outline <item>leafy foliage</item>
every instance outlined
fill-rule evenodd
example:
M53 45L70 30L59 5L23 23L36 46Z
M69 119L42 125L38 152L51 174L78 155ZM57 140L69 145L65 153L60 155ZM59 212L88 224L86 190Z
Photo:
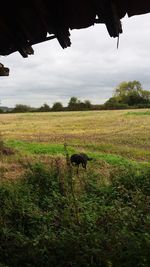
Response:
M129 106L134 106L140 104L150 104L150 92L143 89L139 81L131 81L129 82L123 82L116 87L114 95L118 101L119 103L123 103L128 105Z
M83 101L85 102L80 101L77 97L71 97L69 101L67 109L70 110L74 111L81 110L90 110L92 106L91 102L88 100Z
M49 112L51 110L49 105L46 103L44 103L41 107L36 110L36 111L43 112Z
M125 82L121 82L115 89L115 91L114 96L119 97L129 96L128 95L129 93L134 92L138 93L140 96L142 93L143 89L140 82L138 81L134 81L130 82L132 81L127 82L123 81Z
M7 182L1 182L0 187L0 201L1 205L0 216L0 262L1 266L15 267L49 266L64 267L107 267L111 266L118 267L134 266L143 267L148 267L150 263L149 249L150 243L150 231L149 227L150 223L149 209L150 199L150 169L143 171L131 167L118 169L112 173L110 178L111 182L109 185L99 185L98 181L101 177L95 176L91 173L87 174L85 185L82 191L78 192L73 184L69 179L72 179L72 174L62 170L57 165L52 168L47 168L39 163L35 165L31 165L24 178L13 183Z
M140 82L138 81L128 81L130 82L123 81L125 82L121 82L115 89L113 97L110 98L104 105L105 108L109 109L119 109L133 107L140 107L141 104L141 108L148 107L149 107L150 103L150 91L144 90L142 87Z
M15 113L15 112L18 113L31 112L33 108L32 108L29 106L21 104L17 104L13 110L11 111Z
M54 111L62 111L63 110L63 106L61 102L55 102L53 105L51 110Z

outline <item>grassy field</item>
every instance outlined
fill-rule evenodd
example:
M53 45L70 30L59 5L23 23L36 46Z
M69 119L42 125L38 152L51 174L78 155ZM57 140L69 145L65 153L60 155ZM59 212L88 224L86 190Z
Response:
M150 159L150 110L124 110L122 111L99 111L77 112L34 113L10 114L0 114L0 130L1 138L7 146L12 148L15 150L15 154L10 156L1 155L0 168L7 176L15 177L15 173L18 176L21 172L22 166L19 162L28 161L32 161L39 160L49 162L50 157L60 157L63 161L65 152L64 149L64 143L66 143L70 155L75 152L86 152L90 156L94 158L93 164L95 169L100 161L113 165L127 164L130 163L140 164L140 163L149 165Z
M77 112L39 113L11 114L0 114L0 181L0 267L39 267L43 266L48 267L52 266L61 267L150 267L150 257L149 253L150 243L150 141L150 110L126 110L122 111L99 111ZM66 144L69 155L76 152L85 152L94 159L89 162L86 171L81 167L78 173L76 167L71 167L68 163L64 144Z

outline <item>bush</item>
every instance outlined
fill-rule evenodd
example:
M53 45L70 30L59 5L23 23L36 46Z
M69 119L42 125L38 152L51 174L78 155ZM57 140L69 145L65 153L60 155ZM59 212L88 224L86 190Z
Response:
M33 108L29 106L21 104L18 104L14 107L16 108L13 108L12 112L15 113L20 113L31 112Z
M23 179L15 182L1 182L0 187L0 201L1 205L0 216L0 266L15 267L29 267L42 266L47 267L51 266L60 267L107 267L111 266L118 267L134 266L143 267L148 267L150 263L149 249L150 243L150 236L149 223L150 225L149 208L150 201L149 194L150 183L149 176L149 170L142 171L130 169L126 170L122 169L111 176L112 183L108 186L99 186L95 178L89 177L85 188L80 194L75 192L75 188L71 192L68 181L71 174L61 172L57 166L49 169L39 163L31 167Z

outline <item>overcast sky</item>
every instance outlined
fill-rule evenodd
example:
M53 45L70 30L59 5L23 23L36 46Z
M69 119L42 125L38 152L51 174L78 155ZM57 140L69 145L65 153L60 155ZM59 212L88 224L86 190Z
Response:
M98 104L103 103L112 96L113 89L122 81L129 81L136 80L140 81L144 89L150 90L150 14L139 16L127 17L122 20L123 32L120 36L119 50L117 47L117 38L110 38L105 25L96 25L86 29L71 31L71 35L72 47L63 50L55 39L44 43L33 46L34 51L34 55L30 56L26 59L22 58L19 53L15 53L6 57L1 57L0 62L10 69L10 77L0 77L0 97L1 105L13 107L17 104L23 104L38 107L46 103L52 106L53 102L60 101L66 106L71 96L75 96L82 100L90 99L93 104Z

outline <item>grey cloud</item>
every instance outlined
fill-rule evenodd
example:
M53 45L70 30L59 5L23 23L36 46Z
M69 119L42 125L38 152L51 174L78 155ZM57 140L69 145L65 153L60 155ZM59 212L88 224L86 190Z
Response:
M120 37L119 49L117 49L117 40L109 37L105 25L97 25L88 29L78 30L71 31L72 47L65 50L61 48L56 40L34 46L35 55L28 58L24 59L17 53L11 55L7 57L1 57L1 62L10 68L10 77L1 78L0 91L0 98L3 105L13 106L17 103L22 103L34 106L40 106L45 102L51 105L56 101L60 101L66 104L71 96L76 96L82 99L89 99L94 103L102 103L112 95L113 90L121 81L128 80L139 80L145 89L149 89L150 79L149 73L150 67L149 53L150 41L150 22L149 15L126 18L122 20L124 33Z

